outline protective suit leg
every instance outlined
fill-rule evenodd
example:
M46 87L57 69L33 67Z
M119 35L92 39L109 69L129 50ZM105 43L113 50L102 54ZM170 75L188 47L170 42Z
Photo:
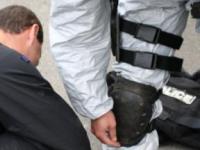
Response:
M118 10L123 19L128 20L134 22L146 24L161 28L164 31L178 35L181 35L185 27L186 22L188 14L185 9L185 0L166 0L162 1L156 0L119 0ZM113 67L114 71L119 72L121 76L129 80L135 81L143 84L150 85L158 89L162 88L163 85L168 81L169 75L167 71L159 70L150 70L141 68L124 63L115 63ZM158 54L166 56L171 56L174 54L174 50L168 47L158 44L150 44L146 42L136 39L133 36L126 33L121 33L121 47L128 50L133 51L149 52ZM103 150L154 150L158 149L158 137L156 131L151 131L153 132L147 134L140 143L131 147L113 148L103 145ZM152 116L152 119L156 118L160 113L162 109L162 106L159 100L155 102L155 107L154 112Z

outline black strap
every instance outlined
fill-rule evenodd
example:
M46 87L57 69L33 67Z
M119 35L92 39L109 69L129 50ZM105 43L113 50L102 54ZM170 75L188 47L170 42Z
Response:
M182 67L183 60L179 58L175 57L171 57L163 56L151 53L145 52L141 52L131 51L120 49L120 55L119 62L124 62L130 64L134 66L136 66L148 69L159 69L166 70L174 72L178 72L181 71Z
M196 2L192 4L192 8L191 13L194 19L195 18L197 19L200 18L200 2Z
M110 0L111 10L111 47L113 55L117 57L115 58L118 59L118 55L119 55L118 53L119 49L120 45L119 47L120 41L119 42L120 38L119 25L119 17L117 9L118 7L118 0Z
M183 38L179 36L169 33L165 32L160 29L159 28L148 25L142 24L137 23L128 21L121 18L120 19L120 29L121 31L126 33L131 34L136 38L147 42L156 44L158 43L175 49L179 49L181 47L183 40Z

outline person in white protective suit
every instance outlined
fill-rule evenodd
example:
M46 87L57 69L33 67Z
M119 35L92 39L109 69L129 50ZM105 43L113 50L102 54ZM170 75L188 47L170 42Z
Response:
M157 150L159 144L157 132L153 130L146 132L140 141L132 145L126 146L120 145L116 136L116 121L118 118L112 113L113 105L113 98L108 96L108 89L106 81L107 68L109 63L111 43L110 32L111 9L109 0L51 0L51 11L50 38L51 50L61 74L72 104L76 111L92 120L92 131L102 143L102 150ZM156 54L156 57L164 56L168 59L166 64L170 63L172 56L175 60L169 68L161 65L147 67L146 64L136 65L139 63L132 64L128 61L120 61L113 64L113 69L118 75L131 82L140 86L147 86L152 87L157 90L161 89L169 79L169 71L177 71L181 68L174 68L176 62L181 63L180 59L173 57L175 50L179 48L182 42L180 37L185 28L188 15L188 11L193 3L200 0L119 0L118 5L118 12L122 21L129 21L129 23L122 25L121 40L120 48L127 50L135 55L142 54L143 61L143 54ZM145 31L138 35L134 35L125 29L127 24L129 27L130 22L140 25L149 25L158 29L160 36L156 42L142 37ZM162 105L158 98L159 97L155 97L153 111L151 115L151 121L159 116L162 111ZM200 30L200 25L197 25L197 29ZM178 39L176 40L170 40L171 39Z

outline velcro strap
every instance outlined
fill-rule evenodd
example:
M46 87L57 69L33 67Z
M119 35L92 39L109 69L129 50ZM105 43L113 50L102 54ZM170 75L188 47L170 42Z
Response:
M179 36L169 33L165 32L160 29L159 28L148 25L142 24L137 23L128 21L121 18L120 19L120 31L133 35L134 37L143 41L145 41L151 43L158 44L158 43L175 49L179 49L181 46L183 42L183 38Z
M194 18L199 19L200 17L200 2L195 2L194 4L193 2L191 13L193 17Z
M151 53L145 52L139 52L131 51L120 49L120 55L119 62L124 62L130 64L134 66L136 66L148 69L160 69L175 72L180 72L182 68L183 59L182 59L175 57L171 57L163 56Z

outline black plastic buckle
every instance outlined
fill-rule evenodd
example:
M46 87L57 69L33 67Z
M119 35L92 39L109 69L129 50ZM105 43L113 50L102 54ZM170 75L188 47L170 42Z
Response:
M140 52L142 53L137 53L135 56L134 61L134 65L142 67L148 69L156 69L157 63L157 55L155 54L150 53L146 53Z
M200 18L200 2L196 2L192 4L192 8L191 13L194 19L195 18L197 19Z
M135 38L151 43L153 43L157 44L158 42L158 41L160 34L161 30L158 28L151 26L142 24L138 24L137 31L137 32L135 36Z

